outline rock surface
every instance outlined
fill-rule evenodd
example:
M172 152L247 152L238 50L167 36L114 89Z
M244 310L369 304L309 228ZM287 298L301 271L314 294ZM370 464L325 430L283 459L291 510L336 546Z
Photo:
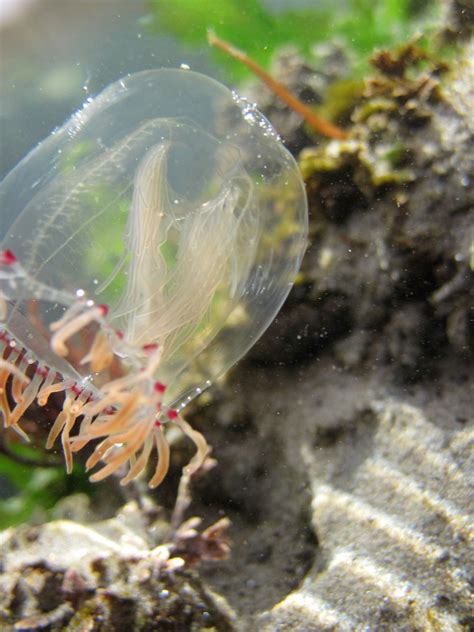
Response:
M473 52L472 44L455 72L445 76L441 85L433 74L395 75L383 71L369 84L365 98L353 112L354 124L348 141L330 141L304 151L301 160L307 182L312 218L312 241L303 265L302 279L278 319L204 415L217 423L209 434L219 463L218 476L204 484L199 494L205 504L226 505L234 525L234 556L223 568L210 568L208 579L242 615L247 630L313 632L375 630L464 632L473 628L474 525L472 491L474 468L474 316L474 217ZM378 58L379 65L396 65L403 56L417 53L406 49L397 58Z
M224 601L204 587L197 574L182 569L183 559L171 557L169 548L164 545L152 546L164 524L155 521L152 527L145 528L144 512L133 505L126 505L114 519L85 527L73 521L55 521L36 528L27 526L5 531L0 536L0 631L61 630L71 632L75 631L166 630L178 632L182 630L234 630L235 617Z

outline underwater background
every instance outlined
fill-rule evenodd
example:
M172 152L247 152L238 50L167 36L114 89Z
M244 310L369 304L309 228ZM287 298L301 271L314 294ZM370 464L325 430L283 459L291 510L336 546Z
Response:
M31 149L110 83L140 70L187 65L234 88L268 118L296 160L304 180L309 209L308 247L290 296L266 333L238 364L185 410L186 419L206 437L216 461L192 483L190 496L175 510L181 472L193 451L180 437L174 437L169 476L158 490L149 491L144 480L123 489L114 478L91 485L79 457L71 475L65 474L61 450L43 450L50 420L34 410L27 417L33 440L28 447L2 430L0 438L0 630L240 630L317 632L334 630L467 631L474 628L472 582L474 526L472 492L474 456L474 45L472 41L474 6L470 0L293 1L234 0L116 1L4 0L0 12L0 177L4 177ZM244 52L340 135L315 128L239 61L207 44L207 29ZM12 207L0 209L0 242L14 219Z

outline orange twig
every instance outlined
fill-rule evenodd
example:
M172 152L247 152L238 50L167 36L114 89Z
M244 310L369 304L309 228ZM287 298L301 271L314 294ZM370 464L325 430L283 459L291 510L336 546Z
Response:
M272 77L259 65L242 51L225 41L217 37L213 31L209 30L207 36L209 44L220 49L244 64L251 70L282 100L294 111L297 113L317 132L328 137L338 139L345 139L347 136L346 132L337 126L317 116L310 108L305 105L289 91L279 82Z

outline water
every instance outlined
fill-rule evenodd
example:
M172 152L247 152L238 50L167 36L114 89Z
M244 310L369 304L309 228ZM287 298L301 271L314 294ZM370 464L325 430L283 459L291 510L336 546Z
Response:
M38 142L44 138L86 100L120 77L140 70L162 67L178 67L184 62L194 70L219 78L219 72L212 63L207 48L200 51L187 51L170 36L149 34L141 25L141 19L147 11L144 3L125 0L98 2L87 0L79 2L52 0L38 0L19 20L7 22L0 32L0 179Z

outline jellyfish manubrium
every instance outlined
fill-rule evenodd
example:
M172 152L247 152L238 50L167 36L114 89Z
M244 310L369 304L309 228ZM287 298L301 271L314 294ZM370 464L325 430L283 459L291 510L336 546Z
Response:
M303 184L296 163L262 115L215 80L187 70L160 69L131 75L111 85L25 157L0 185L0 397L0 409L4 425L27 439L21 420L32 403L44 407L54 392L61 406L50 430L47 448L60 437L68 471L72 470L72 455L93 441L93 449L86 463L87 470L99 466L90 479L96 482L119 470L123 485L143 472L152 453L157 452L157 466L148 484L155 488L166 475L169 459L167 424L176 424L194 442L197 452L185 470L190 475L201 465L209 450L205 438L181 417L181 409L235 362L255 343L279 310L292 285L306 245L307 209Z

